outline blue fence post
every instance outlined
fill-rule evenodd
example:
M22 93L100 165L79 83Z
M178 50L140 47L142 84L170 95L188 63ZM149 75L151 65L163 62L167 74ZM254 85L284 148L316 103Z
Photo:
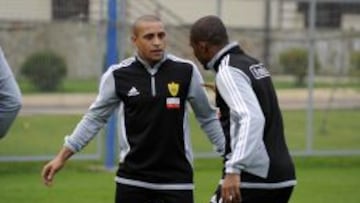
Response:
M117 4L116 0L108 0L108 22L107 26L106 55L106 68L113 64L116 64L118 61L117 35ZM108 122L106 133L105 150L105 168L110 170L114 168L115 154L115 144L116 126L115 128L116 122L116 117L115 112Z

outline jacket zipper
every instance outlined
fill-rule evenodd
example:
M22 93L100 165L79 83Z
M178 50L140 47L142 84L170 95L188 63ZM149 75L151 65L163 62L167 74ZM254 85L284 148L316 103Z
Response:
M156 91L155 80L155 76L153 75L151 75L151 88L152 96L155 97L156 95Z

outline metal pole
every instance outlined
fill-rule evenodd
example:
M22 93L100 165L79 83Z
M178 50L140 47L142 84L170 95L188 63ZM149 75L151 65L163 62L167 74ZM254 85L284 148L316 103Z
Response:
M106 67L110 67L113 63L114 64L118 62L117 35L117 5L116 0L108 0L108 15L107 34L106 63ZM108 122L106 135L105 158L105 168L110 169L114 169L115 151L115 136L116 132L115 129L116 117L114 113Z
M222 0L216 0L216 15L220 18L222 18Z
M308 35L309 33L308 40L309 51L308 62L308 99L307 120L307 133L306 148L306 152L310 154L312 152L313 148L313 110L314 112L313 103L313 98L314 80L315 58L315 45L316 13L316 1L318 0L311 0L310 4L309 5L309 11L308 16L309 22Z
M263 57L264 63L266 67L269 67L270 62L270 55L271 37L271 2L270 0L266 0L265 3L264 30L264 46Z
M277 27L280 29L284 28L283 27L284 21L285 20L284 17L284 0L279 0L278 5L278 23Z
M126 0L119 0L119 21L120 25L119 34L119 56L120 60L123 60L126 56L126 18Z

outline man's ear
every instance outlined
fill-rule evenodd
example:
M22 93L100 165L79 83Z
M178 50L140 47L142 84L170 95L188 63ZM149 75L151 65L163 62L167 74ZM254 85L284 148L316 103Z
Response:
M206 45L206 42L204 41L200 41L199 40L198 45L201 49L204 49Z
M204 41L200 41L199 44L200 49L204 52L206 53L209 52L209 44L208 43Z
M132 35L131 38L132 43L135 44L136 40L137 39L135 35Z
M210 44L208 42L202 41L204 42L200 42L201 44L202 49L204 53L209 53L210 51Z

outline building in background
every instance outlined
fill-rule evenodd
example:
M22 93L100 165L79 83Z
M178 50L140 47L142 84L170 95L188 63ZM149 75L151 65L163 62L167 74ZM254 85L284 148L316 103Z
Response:
M217 10L217 2L221 2L221 16L229 27L235 27L261 29L264 27L265 10L267 0L225 0L221 1L215 0L184 0L180 1L176 0L126 0L128 21L130 21L142 14L147 13L156 13L160 15L166 10L181 19L181 23L190 24L203 15L216 14ZM59 20L65 20L98 21L106 18L106 12L107 0L4 0L0 0L0 21L30 21L47 22ZM320 0L317 4L317 17L316 21L319 28L350 29L360 29L360 2L352 1L334 1ZM285 29L304 28L308 25L308 2L305 0L276 0L270 2L271 21L270 21L272 29L281 28ZM174 24L176 24L180 22L168 22Z
M268 59L272 67L276 67L278 53L287 48L294 46L306 46L308 18L308 0L180 0L117 0L119 8L121 2L125 2L125 12L119 16L118 28L122 31L119 37L123 41L119 45L127 48L125 55L129 55L133 52L129 36L129 27L134 19L144 14L158 14L168 26L169 35L169 49L176 54L188 58L193 57L188 45L188 27L197 19L205 15L214 14L219 14L229 28L232 39L238 40L253 55L262 59ZM49 49L54 50L65 58L70 68L68 77L77 78L92 78L97 77L101 74L104 59L107 11L107 0L0 0L0 43L8 55L8 59L16 73L26 57L36 50ZM318 0L316 20L320 39L317 48L325 68L331 68L333 64L344 63L349 51L360 49L359 35L352 35L352 38L342 39L346 32L360 32L360 0ZM217 9L220 4L221 10ZM344 51L346 46L349 50Z

